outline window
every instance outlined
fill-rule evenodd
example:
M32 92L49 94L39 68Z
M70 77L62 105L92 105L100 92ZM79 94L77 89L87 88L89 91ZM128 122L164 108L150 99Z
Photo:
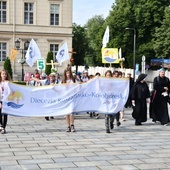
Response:
M0 62L5 61L6 57L6 53L7 49L6 51L7 44L5 43L1 43L0 41Z
M6 16L7 10L6 7L7 9L6 2L6 1L0 1L0 23L6 23Z
M53 61L56 62L57 62L56 57L57 51L58 53L58 44L50 44L50 51L53 52Z
M33 24L33 12L34 8L33 10L34 4L32 3L25 3L24 6L24 24Z
M51 5L50 8L50 25L59 25L59 5Z

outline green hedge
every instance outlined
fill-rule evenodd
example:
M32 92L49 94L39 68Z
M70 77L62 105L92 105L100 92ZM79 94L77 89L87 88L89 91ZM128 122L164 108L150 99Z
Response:
M26 85L26 82L24 81L13 81L13 83L22 85Z

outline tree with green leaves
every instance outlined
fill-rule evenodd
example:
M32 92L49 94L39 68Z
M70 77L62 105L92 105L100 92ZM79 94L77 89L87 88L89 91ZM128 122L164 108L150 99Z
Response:
M77 24L73 23L73 48L76 53L73 56L73 65L76 65L76 73L78 69L79 64L80 65L84 65L86 64L84 60L86 52L87 50L88 52L88 43L85 32L86 31L85 28L80 26L81 25L75 25Z
M10 60L7 56L4 63L4 69L7 70L7 71L11 77L11 80L13 75L13 74Z
M53 60L53 52L48 52L46 60L46 63L51 63L51 60ZM52 66L50 65L46 65L45 72L48 76L51 72L51 70Z
M102 63L101 51L102 45L102 41L103 37L106 27L105 20L102 15L97 15L92 18L88 20L88 21L85 25L86 29L86 33L88 40L88 44L89 48L87 52L86 53L85 62L86 60L87 65L98 66L104 65Z
M170 58L170 7L166 7L165 10L165 12L164 19L163 19L161 27L157 27L156 29L154 42L153 46L156 53L156 55L158 58L162 57L166 58Z
M136 31L136 63L141 63L141 58L144 54L145 55L147 64L148 63L150 63L150 59L156 56L156 54L153 48L154 42L154 35L156 28L161 26L161 21L163 20L164 16L164 9L170 4L169 1L159 0L161 1L149 0L130 0L132 1L127 0L121 1L123 0L116 0L114 5L113 5L109 15L106 20L107 24L110 26L110 40L109 45L112 47L122 48L123 56L126 59L125 62L127 68L128 66L132 67L133 61L133 50L134 36L134 32L131 30L125 30L125 28L134 28Z

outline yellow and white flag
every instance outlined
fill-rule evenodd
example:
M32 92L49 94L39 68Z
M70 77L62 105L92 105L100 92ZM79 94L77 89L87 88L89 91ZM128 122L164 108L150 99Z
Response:
M11 49L10 60L13 61L15 60L16 56L18 53L18 51L14 49Z

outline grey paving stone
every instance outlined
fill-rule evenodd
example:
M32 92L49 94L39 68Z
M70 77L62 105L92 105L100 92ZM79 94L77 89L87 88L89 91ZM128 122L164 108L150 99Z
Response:
M32 165L33 164L39 164L44 163L42 164L49 163L54 163L54 161L53 160L48 158L49 159L31 159L25 160L27 159L23 160L18 160L18 164L23 165L28 164Z
M62 158L64 157L60 158L53 158L54 162L58 163L62 163L67 162L65 163L74 162L72 163L79 162L83 162L88 160L84 157L68 157Z
M0 166L5 165L18 165L17 161L15 160L1 160L0 162Z
M14 155L13 152L4 152L6 151L3 152L2 150L2 153L0 149L0 161L2 157L4 157L8 156L9 157Z
M52 158L50 159L60 158L64 158L66 157L62 154L42 154L40 155L32 155L30 156L34 159L45 159Z
M28 159L32 159L31 156L27 155L29 156L25 156L21 155L21 156L10 155L8 156L4 156L0 157L0 161L5 161L18 160L16 161L21 160L22 160L25 159L23 160Z
M13 153L17 156L19 156L24 155L22 156L31 155L36 155L45 154L45 152L43 151L17 151L19 152L15 152Z
M77 167L75 168L62 168L62 170L101 170L97 167Z
M133 165L142 170L145 169L161 169L165 168L166 170L166 168L169 169L170 169L170 165L169 165L165 163L152 163L146 164L147 163L143 164L135 164Z
M95 152L96 155L101 156L114 156L112 155L116 156L121 155L125 155L125 152L120 150L115 150L117 151L109 151L105 152L107 151L103 152Z
M54 163L48 164L50 163L46 164L38 164L41 170L42 169L50 169L55 168L53 169L58 168L62 168L60 169L64 168L68 168L68 167L72 168L76 167L76 165L72 163Z
M2 154L4 151L4 153L9 152L7 153L11 152L15 152L19 151L22 152L26 152L26 148L19 147L13 148L7 148L9 147L5 148L6 147L2 148L1 149Z
M143 154L135 155L137 154L131 155L126 155L128 154L124 155L117 155L118 158L126 160L127 159L136 159L147 158L151 158L147 155Z
M119 158L113 155L109 156L92 156L86 157L87 160L92 161L106 161L104 160L110 161L119 159Z
M0 170L23 170L23 168L19 165L11 165L13 166L7 165L2 165L4 166L0 166ZM37 168L37 170L38 170L38 169Z
M115 160L109 160L108 162L113 165L129 165L127 164L131 165L132 164L143 163L143 161L138 159L127 159L123 160L117 159Z
M122 147L106 147L105 149L108 151L115 151L119 150L124 151L135 150L133 148L129 146L123 146L125 147L120 146Z
M100 166L98 167L102 170L137 170L139 169L133 166L134 165L130 165L126 164L128 165L124 165L110 166L111 167L107 166Z
M84 152L86 153L80 153L74 152L76 153L62 153L67 157L74 157L81 156L79 157L83 156L81 157L91 156L95 156L95 154L91 152L86 152L88 153Z
M22 165L8 166L9 165L5 166L1 166L1 170L37 170L41 169L37 166L39 165L34 164L36 165Z
M83 153L86 152L84 153L91 152L103 152L107 151L103 148L97 147L99 148L96 147L94 148L90 148L86 149L88 148L84 149L74 149L79 153Z
M93 166L98 166L96 167L101 166L107 166L112 165L106 161L85 161L83 162L73 162L77 165L76 166L80 167Z
M148 164L151 163L169 163L170 161L170 160L167 156L167 158L152 158L144 159L140 159L141 161Z
M62 153L63 154L67 154L67 155L75 153L76 155L77 151L76 150L70 149L71 150L65 149L67 150L63 149L59 149L61 150L54 149L56 150L46 150L46 153L49 154L55 154L56 153L57 154ZM63 147L64 149L64 146Z

